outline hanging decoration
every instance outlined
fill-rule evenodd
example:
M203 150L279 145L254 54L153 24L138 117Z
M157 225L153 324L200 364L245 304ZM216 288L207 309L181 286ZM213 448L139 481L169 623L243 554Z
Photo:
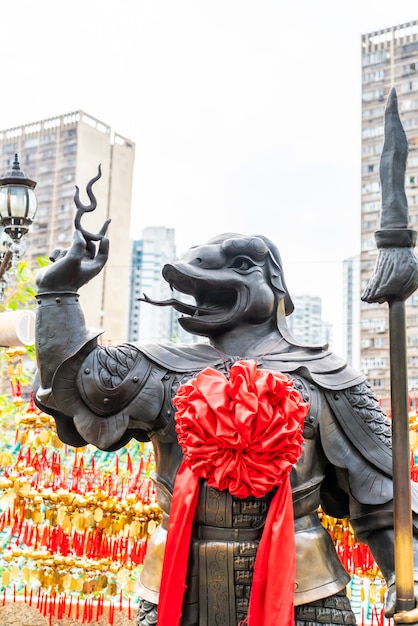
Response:
M110 625L115 623L115 611L124 610L128 620L135 619L137 598L135 594L135 582L141 567L149 538L162 518L150 474L154 463L150 446L133 441L118 452L103 452L92 446L76 449L65 445L58 439L53 418L39 411L32 400L27 402L23 399L19 378L21 354L10 353L8 371L12 390L13 408L14 422L5 427L3 414L0 448L0 608L9 603L22 602L37 609L52 625L54 619L71 618L75 623L88 624L101 619Z

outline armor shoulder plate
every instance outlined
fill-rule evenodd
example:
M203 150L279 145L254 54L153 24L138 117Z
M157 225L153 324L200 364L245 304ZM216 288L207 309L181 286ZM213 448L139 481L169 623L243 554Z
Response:
M390 477L392 472L391 426L389 420L383 412L375 395L369 383L366 381L347 389L336 392L325 391L325 395L335 417L344 433L357 450L372 464Z
M152 366L148 359L142 355L138 349L128 343L115 347L111 346L98 348L87 356L78 373L76 381L80 394L85 403L98 415L105 417L120 411L141 391L147 380Z

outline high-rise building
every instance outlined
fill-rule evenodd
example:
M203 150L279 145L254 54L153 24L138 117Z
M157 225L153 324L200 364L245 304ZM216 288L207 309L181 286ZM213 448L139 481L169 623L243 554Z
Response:
M384 135L384 113L387 97L392 86L397 90L400 117L409 141L409 155L406 179L406 193L408 201L411 228L416 228L418 220L418 20L362 35L362 147L361 176L362 183L361 196L361 265L359 298L371 275L376 261L376 246L373 233L379 229L381 200L379 173L379 165ZM360 318L360 329L361 368L368 377L379 396L385 398L390 395L388 305L361 303ZM406 314L408 345L408 370L409 386L412 391L418 389L418 298L415 294L406 303Z
M148 227L143 230L142 239L133 241L131 279L131 292L128 341L153 342L173 339L174 310L171 306L163 307L154 306L148 303L138 301L144 294L154 300L161 301L173 297L169 284L162 278L162 269L165 264L175 259L176 252L174 240L174 229L162 227Z
M359 297L360 259L360 255L355 255L343 261L343 342L345 350L345 356L349 364L355 368L360 370L360 320Z
M315 345L332 344L332 330L330 325L325 323L322 318L322 301L320 297L309 295L296 295L292 294L292 299L295 308L293 313L287 319L287 324L294 338L305 344Z
M126 340L129 302L131 193L135 148L133 142L114 132L109 126L80 110L67 114L0 131L0 175L5 175L10 168L16 152L19 158L20 166L26 176L37 181L36 194L38 202L38 210L26 242L25 258L36 268L35 259L40 256L48 256L55 247L67 248L71 243L74 227L75 207L73 199L76 184L80 189L80 201L87 206L90 202L86 194L86 185L97 173L101 163L102 177L93 185L93 192L97 199L97 210L83 215L82 224L87 231L97 233L106 219L111 219L108 234L111 242L109 259L105 269L92 281L79 291L88 326L105 328L105 340L116 343Z
M162 276L162 269L165 264L176 260L175 233L174 229L161 226L145 228L142 234L143 238L133 242L130 294L129 329L128 340L132 342L150 343L164 341L192 344L206 339L189 333L182 328L178 321L181 314L170 306L159 307L139 300L144 294L152 300L160 301L175 298L179 299L183 302L195 303L194 298L171 288Z

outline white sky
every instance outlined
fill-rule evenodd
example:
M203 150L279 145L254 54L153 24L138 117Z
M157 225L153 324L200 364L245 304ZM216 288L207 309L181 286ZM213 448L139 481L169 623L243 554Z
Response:
M325 320L333 321L336 351L341 332L342 260L358 251L360 206L360 34L418 18L417 0L350 0L147 0L22 0L2 2L0 40L2 54L0 128L8 128L81 108L136 143L136 167L133 192L135 217L130 236L140 238L143 227L161 225L175 228L178 252L224 231L266 234L280 246L290 291L322 296Z

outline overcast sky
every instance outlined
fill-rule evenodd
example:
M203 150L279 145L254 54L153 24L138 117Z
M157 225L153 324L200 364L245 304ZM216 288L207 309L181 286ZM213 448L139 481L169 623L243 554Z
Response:
M8 128L82 108L137 144L133 194L135 214L130 236L140 238L143 227L161 225L175 228L178 252L222 232L262 233L274 240L281 248L290 291L323 296L325 318L335 323L336 350L341 332L342 260L359 250L360 178L361 34L418 18L417 0L353 0L344 3L331 0L102 0L23 0L2 3L0 41L2 52L0 128Z

